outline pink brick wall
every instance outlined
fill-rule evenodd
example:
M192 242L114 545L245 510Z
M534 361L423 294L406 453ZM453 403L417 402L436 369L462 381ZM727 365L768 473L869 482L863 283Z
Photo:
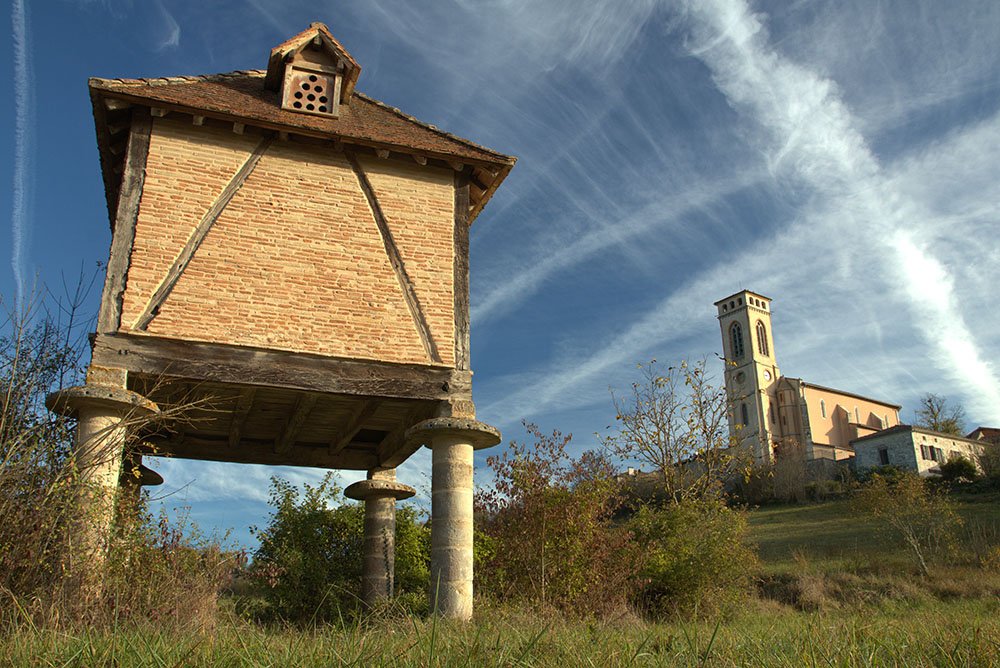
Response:
M347 160L327 147L275 141L214 225L148 330L151 335L386 361L429 363L364 195ZM260 138L168 119L155 120L123 310L123 330L132 327L196 225ZM362 163L380 200L444 364L453 365L453 188L451 171L371 159Z

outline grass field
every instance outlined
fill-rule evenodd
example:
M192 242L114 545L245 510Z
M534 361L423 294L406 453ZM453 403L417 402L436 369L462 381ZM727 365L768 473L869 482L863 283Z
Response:
M210 628L187 629L165 624L131 624L126 627L84 631L35 629L29 623L0 633L0 663L29 666L554 666L976 666L1000 666L1000 574L967 565L934 572L930 582L917 577L906 555L871 524L857 517L846 502L768 507L751 512L752 538L760 545L763 583L770 579L798 593L793 603L764 592L728 619L651 624L630 613L605 621L573 620L521 609L495 608L480 602L472 625L406 617L375 619L361 625L303 630L258 626L224 612ZM1000 534L1000 494L959 497L960 511L968 524L992 541Z
M822 503L763 507L750 512L751 539L757 542L765 573L783 573L799 568L804 560L828 571L854 567L863 562L909 562L910 555L870 520L857 514L846 499ZM1000 538L1000 493L955 495L959 513L965 521L964 534L986 533Z
M935 606L890 605L865 611L804 613L778 607L755 607L724 623L649 624L630 617L607 622L568 621L508 610L490 610L481 606L474 624L455 625L423 620L382 621L351 629L266 630L236 620L210 630L182 632L149 627L79 634L24 630L2 639L5 658L11 665L52 666L551 666L561 668L585 666L1000 666L1000 605L995 601L947 601Z

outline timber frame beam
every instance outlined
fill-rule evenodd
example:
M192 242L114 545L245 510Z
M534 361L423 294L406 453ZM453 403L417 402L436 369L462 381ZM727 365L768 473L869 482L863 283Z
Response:
M303 391L373 397L430 400L471 399L471 372L427 365L352 360L309 354L221 344L175 340L145 335L99 334L93 340L92 365L125 369L128 373L158 377L190 378L201 381L283 388Z

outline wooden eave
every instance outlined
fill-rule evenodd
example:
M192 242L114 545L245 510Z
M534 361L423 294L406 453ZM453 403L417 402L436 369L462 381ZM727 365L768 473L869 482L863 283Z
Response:
M272 131L369 149L381 157L390 157L393 153L412 158L431 159L453 168L459 166L470 175L470 200L468 224L472 224L516 163L516 157L495 153L497 160L486 160L461 153L451 153L331 133L292 124L264 121L237 114L154 100L146 96L118 91L106 91L94 85L101 79L92 79L90 89L97 139L111 227L114 231L118 193L131 112L126 108L113 110L108 107L117 104L134 105L229 123L237 123L267 131ZM390 107L364 95L368 99L407 121L445 136L454 141L465 141L421 123ZM477 149L484 150L470 142L465 142Z

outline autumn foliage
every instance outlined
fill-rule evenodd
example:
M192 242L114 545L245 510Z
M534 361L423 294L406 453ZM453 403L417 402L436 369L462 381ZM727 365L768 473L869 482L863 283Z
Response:
M555 431L547 435L532 424L524 424L534 444L512 442L505 451L487 460L495 475L495 487L478 495L479 557L476 570L478 592L496 600L528 603L577 615L606 614L626 607L633 595L641 559L631 533L611 520L618 501L618 488L611 465L601 454L589 452L574 460L566 450L572 436Z

